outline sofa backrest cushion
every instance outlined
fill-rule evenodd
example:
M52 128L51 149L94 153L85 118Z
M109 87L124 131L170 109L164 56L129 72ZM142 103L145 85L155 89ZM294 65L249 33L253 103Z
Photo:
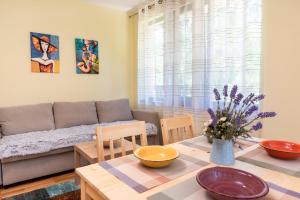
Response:
M133 120L133 118L130 107L128 99L118 99L120 100L102 101L97 101L96 104L97 111L98 117L100 123L107 122L122 121L129 120Z
M6 107L0 108L0 121L2 132L4 136L36 131L45 131L50 130L55 128L53 113L52 108L52 103L42 103L44 104L28 105L24 106Z
M53 105L54 116L55 120L55 124L56 128L66 128L74 126L85 125L95 124L98 123L97 113L96 111L95 102L55 102Z

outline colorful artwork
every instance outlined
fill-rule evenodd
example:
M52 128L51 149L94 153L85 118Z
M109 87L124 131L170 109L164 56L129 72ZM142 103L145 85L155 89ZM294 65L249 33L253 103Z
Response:
M59 54L59 41L58 36L48 34L44 34L31 32L30 34L31 48L31 71L33 72L50 73L59 73L60 71Z
M99 72L99 68L98 49L98 42L93 40L79 39L75 39L76 53L76 70L77 74L98 74Z

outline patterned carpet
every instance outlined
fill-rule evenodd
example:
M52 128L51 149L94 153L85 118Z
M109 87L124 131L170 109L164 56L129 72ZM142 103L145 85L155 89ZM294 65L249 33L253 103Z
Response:
M45 188L26 193L12 197L4 199L5 200L80 200L80 187L75 184L75 180L73 180L67 182L55 185Z

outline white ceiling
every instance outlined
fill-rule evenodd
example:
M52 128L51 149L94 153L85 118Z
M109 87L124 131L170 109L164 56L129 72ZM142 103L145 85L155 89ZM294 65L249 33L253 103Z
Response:
M146 0L85 0L83 1L87 1L87 2L103 6L105 6L121 10L125 11L129 11L131 9L144 2Z

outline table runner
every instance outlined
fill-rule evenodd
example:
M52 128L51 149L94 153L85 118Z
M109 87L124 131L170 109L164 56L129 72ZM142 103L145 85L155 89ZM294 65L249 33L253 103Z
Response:
M100 166L116 177L123 182L136 191L142 193L152 188L167 182L175 179L181 176L205 166L209 164L209 163L188 155L180 154L179 158L176 159L172 164L167 167L158 169L149 168L145 167L140 164L139 160L132 155L126 156L120 158L102 162L101 161Z
M297 177L300 177L300 159L294 160L283 160L279 159L269 156L265 150L261 147L259 147L241 156L237 157L238 160L242 161L259 166L265 168L283 173Z
M200 186L198 184L195 177L193 177L176 185L165 190L155 194L147 198L149 200L213 200L213 198L209 196L209 194ZM269 194L262 200L271 200L269 199L276 200L274 199L279 200L285 199L283 200L299 200L300 198L300 193L295 191L289 190L287 189L272 183L268 183L270 191Z
M195 138L193 138L179 143L181 144L190 147L202 150L207 152L211 152L212 146L209 142L208 144L207 138L204 136L200 136ZM240 138L242 139L238 139L236 143L234 145L234 152L242 151L248 147L249 147L258 143L258 142Z

